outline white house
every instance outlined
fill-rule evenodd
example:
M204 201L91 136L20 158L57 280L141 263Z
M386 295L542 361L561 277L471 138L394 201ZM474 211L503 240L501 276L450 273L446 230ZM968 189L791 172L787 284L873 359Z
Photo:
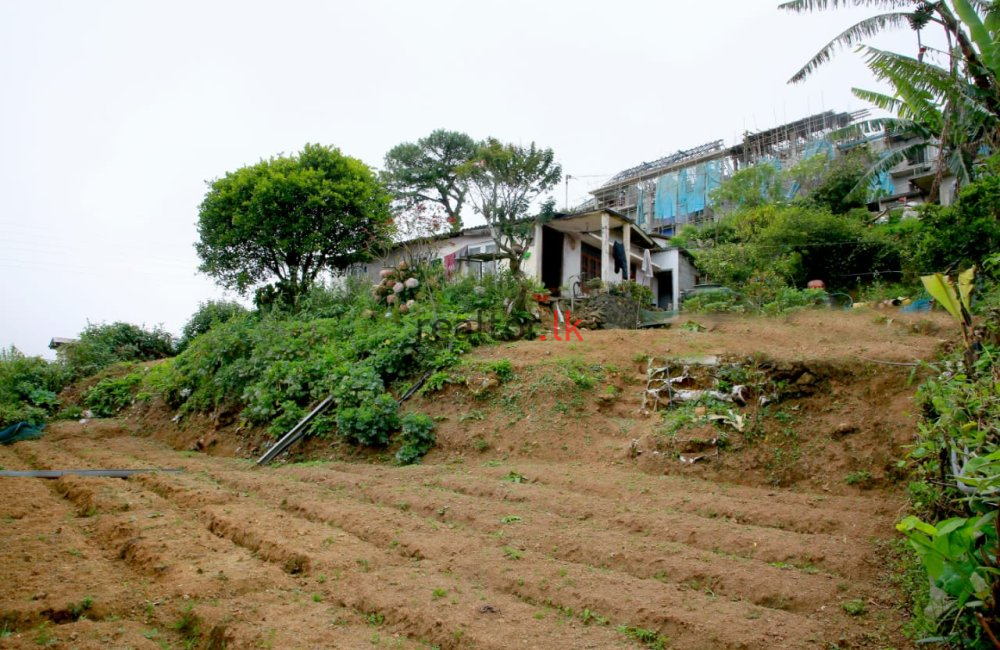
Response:
M523 264L524 272L539 281L556 297L571 289L575 283L599 278L606 283L620 282L627 278L636 280L651 288L656 305L667 310L678 305L681 293L697 284L697 272L687 252L668 246L666 237L652 237L632 220L609 208L570 214L560 214L547 223L537 225ZM495 244L486 225L464 229L458 233L446 234L398 244L385 256L368 265L367 272L373 282L378 282L380 269L395 266L404 260L439 260L450 273L482 275L495 272L507 263L497 257ZM627 268L615 259L616 243L621 254L627 253ZM641 273L647 250L649 254L650 274Z

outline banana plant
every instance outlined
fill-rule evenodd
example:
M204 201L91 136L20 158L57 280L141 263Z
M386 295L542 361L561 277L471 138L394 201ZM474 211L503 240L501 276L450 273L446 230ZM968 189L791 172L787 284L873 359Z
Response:
M972 331L971 300L975 275L975 265L959 274L957 284L947 276L939 273L920 277L922 284L935 301L940 305L960 323L965 344L967 350L973 348Z
M790 83L800 82L833 56L837 48L857 45L886 30L910 27L919 34L930 25L941 26L948 41L947 68L925 61L923 46L916 58L867 46L859 46L873 75L893 88L892 95L854 88L854 95L895 116L867 121L833 134L835 139L847 139L858 134L884 133L888 135L904 135L916 139L916 143L887 149L869 169L855 189L871 185L875 179L932 142L941 148L929 199L935 202L946 171L954 175L960 187L974 178L976 161L984 151L996 151L1000 142L1000 4L983 0L941 0L937 2L914 0L856 0L850 3L837 0L795 0L778 5L780 9L802 13L854 4L896 10L870 17L855 24L830 41L791 78Z
M779 5L779 9L799 13L856 6L868 6L878 10L890 10L864 19L846 29L829 42L792 76L790 83L801 82L831 58L838 49L858 45L886 30L908 28L919 33L929 25L937 25L943 30L949 42L955 44L968 75L993 113L1000 116L1000 47L997 37L1000 32L1000 4L986 0L855 0L851 3L840 0L790 0Z
M953 518L934 524L927 523L914 516L907 517L897 524L897 530L905 536L917 554L933 586L928 611L938 623L938 629L954 630L958 627L955 623L967 612L972 612L991 642L996 638L991 626L995 623L998 576L1000 572L997 567L997 512L995 509L983 515L969 518ZM942 637L923 641L956 642L965 647L961 639Z

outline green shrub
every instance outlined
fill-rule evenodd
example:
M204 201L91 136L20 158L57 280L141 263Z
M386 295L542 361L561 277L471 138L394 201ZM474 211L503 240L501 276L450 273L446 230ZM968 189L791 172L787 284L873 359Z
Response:
M486 369L496 375L498 380L503 384L513 377L513 367L509 359L501 359L487 364Z
M332 395L337 408L317 418L309 428L310 435L336 434L353 443L385 447L400 427L394 397L387 392L390 386L403 390L425 371L434 373L427 390L445 381L446 369L456 364L472 345L491 341L493 337L480 331L467 336L433 336L430 324L443 318L453 325L465 319L476 320L476 309L482 309L484 319L501 312L515 284L505 275L445 282L441 269L418 267L410 270L419 281L413 307L404 312L375 305L370 284L354 279L337 288L317 287L300 299L294 311L275 304L267 310L234 315L227 321L216 320L205 332L193 337L178 356L154 367L143 380L139 395L143 399L159 396L182 413L237 410L242 423L265 426L274 434L286 432L319 400ZM511 368L500 365L497 373L513 372Z
M438 371L429 376L420 390L420 394L425 395L437 392L443 389L445 385L456 382L451 374L444 371Z
M821 289L806 289L802 290L791 287L782 287L773 296L769 296L770 300L760 305L760 309L763 313L773 315L782 314L809 308L826 307L828 298L827 293Z
M372 400L367 401L356 407L339 408L337 412L336 421L339 435L351 442L362 445L382 447L388 444L392 435L399 428L398 405L395 399L391 395L382 394Z
M426 414L418 413L407 413L401 420L402 431L400 437L402 444L396 455L397 462L404 465L412 464L417 462L436 444L436 437L434 433L435 426L432 418Z
M294 427L306 414L306 409L291 401L287 400L280 403L275 411L279 413L270 423L268 427L268 431L271 435L276 436L282 435Z
M914 263L918 271L924 273L941 272L951 269L963 269L973 265L980 265L986 259L1000 250L1000 176L980 176L977 180L964 186L956 203L947 207L931 205L921 208L920 217L921 226L919 235L915 244Z
M728 216L719 224L706 226L704 231L684 229L677 239L692 248L698 266L716 282L735 288L763 275L774 275L785 285L804 285L808 280L823 279L830 288L848 288L878 272L885 277L898 275L903 254L901 242L884 230L867 226L867 211L834 216L827 208L804 205L785 205L767 204L738 211Z
M638 283L633 280L628 280L611 286L610 293L627 297L637 302L641 305L650 305L653 301L653 297L652 290L648 287Z
M684 311L707 313L761 313L769 315L776 315L789 313L803 309L828 306L828 295L823 289L798 289L785 285L773 276L764 276L753 279L741 287L739 293L726 290L700 292L684 300L682 307Z
M909 458L916 463L916 480L907 488L917 513L904 519L896 528L904 534L925 569L932 586L928 594L928 623L953 648L990 648L977 615L994 622L1000 613L1000 583L995 568L997 561L996 495L1000 490L1000 397L1000 350L985 345L977 361L967 367L960 352L953 354L918 388L918 401L923 410L916 445Z
M698 293L686 298L682 304L683 311L706 313L744 313L749 309L742 296L732 291L726 290L712 290Z
M245 315L247 311L241 304L231 301L208 301L200 304L198 308L181 330L181 338L177 345L178 351L184 350L194 338L208 331L213 326L220 323L224 323L237 317Z
M65 362L73 379L78 379L91 376L103 369L119 362L149 361L174 355L174 348L172 336L160 327L149 329L123 322L117 322L112 324L88 325L80 335L78 340L60 347L58 353Z
M132 404L136 393L142 381L143 372L138 371L119 377L109 377L101 380L86 392L83 399L85 406L91 410L95 417L113 417Z
M49 362L39 357L27 357L13 347L6 349L0 349L0 429L23 420L36 425L43 423L46 417L55 411L59 405L57 394L64 386L68 379L66 369L62 364Z
M492 310L502 311L508 302L514 299L518 291L518 283L509 272L505 270L495 274L488 274L480 279L470 275L457 278L453 281L441 284L440 299L443 304L451 305L456 311L474 314L479 310L487 311Z
M190 342L186 350L163 372L168 375L160 378L166 390L164 396L168 404L174 407L183 406L183 412L205 412L216 408L226 402L235 403L241 398L252 376L249 364L249 358L254 349L257 322L255 318L248 316L235 318L227 322L219 324Z
M348 366L334 386L331 393L339 407L350 406L356 406L373 400L384 393L384 382L370 363L360 363Z

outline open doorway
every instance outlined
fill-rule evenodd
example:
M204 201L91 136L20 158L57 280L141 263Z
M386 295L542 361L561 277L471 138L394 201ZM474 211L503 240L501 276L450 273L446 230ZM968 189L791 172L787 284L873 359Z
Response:
M541 263L541 279L543 284L550 292L552 296L559 296L562 279L564 233L548 227L542 227Z
M656 274L657 282L657 292L656 301L659 308L664 310L677 309L677 305L673 304L673 271L665 271Z

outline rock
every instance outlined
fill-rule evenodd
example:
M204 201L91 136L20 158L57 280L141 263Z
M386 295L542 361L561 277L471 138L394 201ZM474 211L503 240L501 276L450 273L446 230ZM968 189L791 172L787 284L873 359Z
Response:
M708 439L692 438L682 441L678 441L680 446L679 451L686 454L696 454L715 447L717 443L717 438Z
M499 386L499 382L496 377L490 376L486 376L484 377L469 377L466 382L466 384L470 391L475 396L479 396Z
M858 432L859 428L855 425L844 422L837 425L830 436L834 439L839 439Z
M209 434L211 435L203 436L196 441L193 447L193 451L204 451L213 447L219 442L218 436L214 434Z
M817 380L815 376L806 370L796 381L796 385L802 387L806 387L815 385Z

